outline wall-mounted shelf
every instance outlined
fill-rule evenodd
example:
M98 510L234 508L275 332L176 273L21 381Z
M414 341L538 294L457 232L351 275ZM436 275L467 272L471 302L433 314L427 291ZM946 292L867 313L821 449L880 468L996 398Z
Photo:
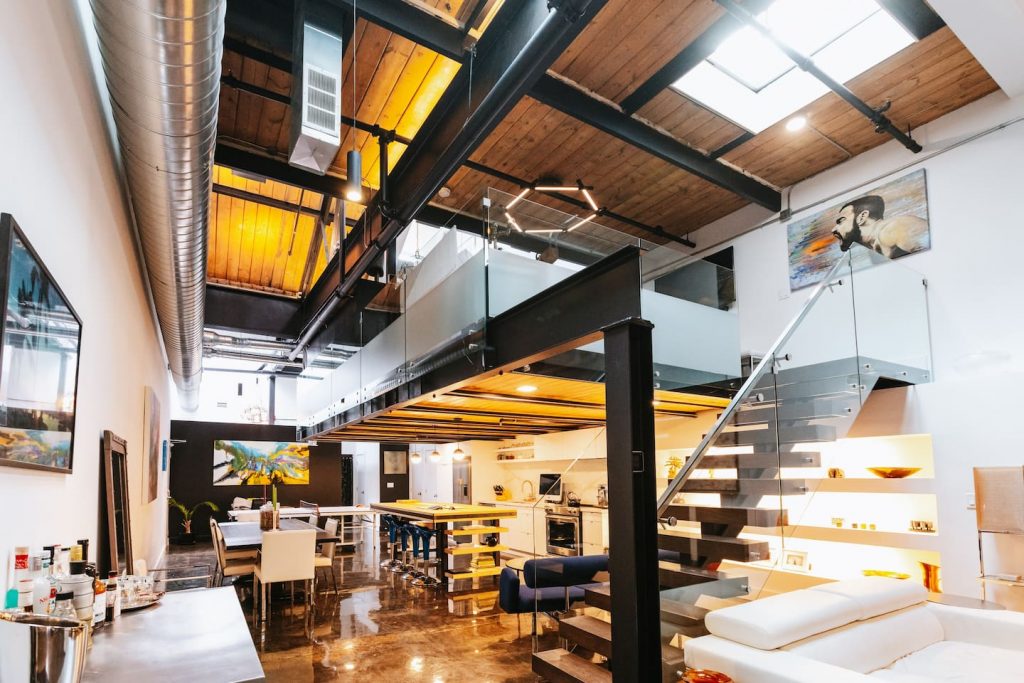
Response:
M526 444L505 446L499 447L495 449L495 452L502 453L502 452L533 451L534 449L534 444L530 443L531 444Z
M864 478L845 478L809 480L810 493L881 493L904 494L934 494L934 480L927 478L917 478L911 477L902 479Z

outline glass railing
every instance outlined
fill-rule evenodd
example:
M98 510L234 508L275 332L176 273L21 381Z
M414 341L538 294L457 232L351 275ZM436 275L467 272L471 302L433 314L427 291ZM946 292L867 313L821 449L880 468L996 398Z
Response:
M925 281L919 274L857 245L842 257L811 294L806 304L721 412L702 415L703 436L679 433L659 440L659 461L674 469L659 502L663 642L681 648L686 639L704 634L703 617L710 610L861 573L897 573L901 538L891 531L907 522L881 518L884 505L847 520L833 494L857 493L858 485L842 468L831 466L837 440L845 438L872 389L930 381L931 368ZM851 477L864 477L866 491L886 491L873 484L863 462L850 468ZM688 389L718 395L736 381ZM915 564L916 539L907 539L904 563Z

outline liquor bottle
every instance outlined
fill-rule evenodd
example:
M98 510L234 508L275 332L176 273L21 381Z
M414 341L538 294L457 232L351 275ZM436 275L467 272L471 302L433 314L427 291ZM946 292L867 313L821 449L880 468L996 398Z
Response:
M108 575L108 579L106 583L106 608L105 617L107 622L112 622L120 617L121 607L121 599L120 592L117 581L118 579L118 574L116 570L111 570Z
M104 582L97 577L94 581L94 590L93 619L92 623L94 629L104 623L106 607L106 587Z
M48 558L44 557L42 563L42 572L34 578L32 596L33 612L36 614L50 614L53 610L56 594L56 584L52 580Z

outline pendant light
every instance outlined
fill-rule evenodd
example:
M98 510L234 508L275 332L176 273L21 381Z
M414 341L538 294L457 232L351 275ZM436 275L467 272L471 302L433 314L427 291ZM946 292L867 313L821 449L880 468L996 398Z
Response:
M466 456L465 452L461 448L458 442L456 448L452 455L454 461L463 461Z
M439 463L441 460L441 455L435 446L429 457L431 463Z
M410 454L410 462L413 464L418 464L422 461L422 457L421 452L415 451Z
M355 128L353 126L352 135L353 148L347 152L346 180L345 196L348 201L359 202L363 200L361 183L362 179L361 153L355 148L356 142ZM355 31L353 30L352 79L351 89L352 87L353 104L352 115L355 119L358 115L356 98L357 94L356 68L357 60L357 42L355 38ZM353 14L353 28L356 24L356 2L352 2Z

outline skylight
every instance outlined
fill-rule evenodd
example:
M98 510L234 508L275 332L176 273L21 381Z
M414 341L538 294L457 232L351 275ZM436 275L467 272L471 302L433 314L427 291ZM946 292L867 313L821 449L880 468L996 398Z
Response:
M751 27L743 27L726 39L710 56L677 81L673 86L686 95L754 133L758 133L800 109L828 92L828 88L799 68L780 50ZM777 0L757 17L776 36L801 53L812 58L817 66L839 82L846 82L900 51L914 41L913 37L873 0Z

